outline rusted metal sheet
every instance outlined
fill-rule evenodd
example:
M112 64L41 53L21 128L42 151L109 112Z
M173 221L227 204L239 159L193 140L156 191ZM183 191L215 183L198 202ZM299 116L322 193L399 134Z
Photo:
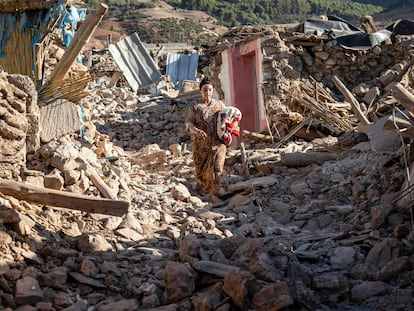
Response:
M149 85L158 82L161 77L161 74L154 61L142 43L137 33L135 33L115 44L110 44L108 48L114 60L123 73L132 90L135 92L141 87Z

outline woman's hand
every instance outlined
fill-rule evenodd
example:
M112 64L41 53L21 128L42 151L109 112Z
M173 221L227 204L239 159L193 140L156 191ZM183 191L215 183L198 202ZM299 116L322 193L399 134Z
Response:
M194 127L190 127L189 132L190 130L190 133L195 135L195 136L199 138L204 139L208 136L207 135L203 130L196 128L198 127L192 126Z

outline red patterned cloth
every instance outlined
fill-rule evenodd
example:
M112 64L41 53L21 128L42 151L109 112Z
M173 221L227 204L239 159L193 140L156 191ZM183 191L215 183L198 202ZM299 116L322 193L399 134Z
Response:
M217 121L217 133L219 137L226 145L230 145L232 141L232 135L239 137L240 135L240 129L239 124L241 120L242 116L241 112L238 108L234 107L227 107L219 111Z

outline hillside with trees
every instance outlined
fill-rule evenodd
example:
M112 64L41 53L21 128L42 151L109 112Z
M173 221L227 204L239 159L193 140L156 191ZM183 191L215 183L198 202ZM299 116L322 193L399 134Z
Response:
M327 15L336 15L345 18L351 18L367 14L374 14L382 11L383 7L377 5L357 3L359 2L336 0L275 0L242 1L226 0L221 1L211 0L184 0L180 1L174 0L170 0L169 3L184 9L199 10L204 11L218 19L219 22L229 27L240 25L265 25L279 23L285 23L298 22L312 16Z

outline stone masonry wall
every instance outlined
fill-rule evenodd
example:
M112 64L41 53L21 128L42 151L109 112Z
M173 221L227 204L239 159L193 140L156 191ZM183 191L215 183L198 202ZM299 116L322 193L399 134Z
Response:
M37 98L33 82L26 76L16 75L12 75L2 72L0 75L0 178L10 179L19 176L21 169L25 167L26 157L27 152L33 151L39 147L38 128L39 130L39 110L37 106Z

